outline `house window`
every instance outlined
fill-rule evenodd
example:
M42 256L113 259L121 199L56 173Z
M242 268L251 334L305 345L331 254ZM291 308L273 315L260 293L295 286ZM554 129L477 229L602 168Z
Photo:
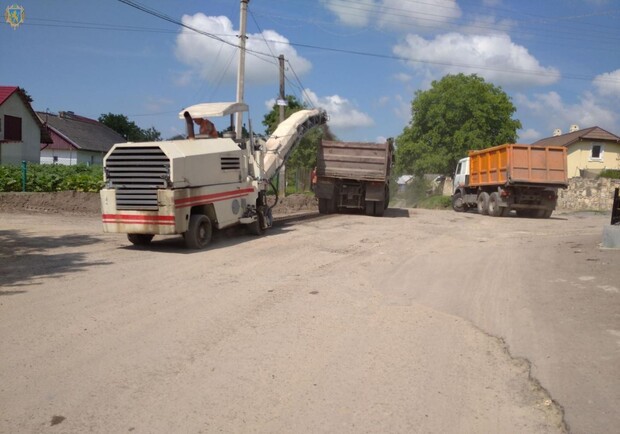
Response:
M591 150L590 160L594 160L601 161L603 158L603 149L602 145L598 144L593 144Z
M22 120L21 118L8 115L4 115L4 129L5 127L4 140L7 141L22 141Z
M4 139L7 141L22 141L22 120L20 117L16 117L8 115L4 115L4 126L5 130L4 135Z

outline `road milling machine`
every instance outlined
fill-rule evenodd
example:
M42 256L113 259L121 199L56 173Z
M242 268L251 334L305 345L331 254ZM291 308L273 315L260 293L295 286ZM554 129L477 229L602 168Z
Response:
M209 103L195 105L183 110L178 116L186 121L187 139L136 143L122 143L114 145L104 158L104 175L105 187L100 191L103 227L106 233L125 233L132 244L139 245L149 244L155 235L182 235L187 248L200 249L208 246L214 229L221 229L236 225L246 225L250 232L257 235L272 226L271 209L267 202L267 191L272 180L306 132L327 122L327 113L319 109L297 111L285 120L266 141L253 138L251 132L248 140L236 139L232 127L234 115L249 111L245 103ZM215 138L194 133L194 124L206 119L230 116L232 128L221 137Z

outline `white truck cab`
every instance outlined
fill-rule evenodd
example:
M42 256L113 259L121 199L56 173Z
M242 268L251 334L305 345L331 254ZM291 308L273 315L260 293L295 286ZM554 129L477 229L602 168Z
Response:
M458 189L467 186L467 177L469 174L469 166L470 160L468 156L459 160L457 167L455 171L453 182L453 189L452 193L454 194Z

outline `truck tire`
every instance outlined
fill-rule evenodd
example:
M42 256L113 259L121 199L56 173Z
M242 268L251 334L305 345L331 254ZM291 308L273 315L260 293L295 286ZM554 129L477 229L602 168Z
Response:
M212 234L212 225L210 220L206 215L200 214L192 214L190 218L188 229L183 235L186 247L190 249L202 249L206 247L211 240Z
M154 236L155 235L149 234L127 234L127 237L130 242L134 245L142 246L150 244Z
M371 201L365 201L365 214L369 216L373 216L375 212L375 202Z
M537 213L537 210L527 209L517 209L517 216L523 218L532 218L536 217Z
M374 213L374 215L378 217L382 217L386 208L385 205L385 201L376 201L378 202L374 202L375 206Z
M329 199L319 198L319 213L322 214L330 214L334 212L335 208L333 199Z
M452 197L452 207L454 211L458 212L462 212L466 211L467 208L463 201L462 194L460 191L456 191Z
M489 215L494 217L498 217L502 216L502 208L500 205L501 200L499 194L496 192L494 192L490 194L488 204L488 213Z
M553 210L547 209L540 209L542 210L538 210L537 217L539 218L543 218L545 219L550 218L553 212Z
M477 207L479 214L484 215L488 215L489 195L487 192L482 192L478 195L477 202Z
M257 217L256 220L251 223L247 225L248 232L252 235L259 236L263 234L264 232L264 215L262 211L263 210L259 210L256 217Z

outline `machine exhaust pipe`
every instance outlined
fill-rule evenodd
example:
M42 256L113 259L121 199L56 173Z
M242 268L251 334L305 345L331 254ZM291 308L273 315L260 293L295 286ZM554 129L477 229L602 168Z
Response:
M185 111L183 116L184 116L186 122L187 138L187 139L192 140L196 139L195 138L193 122L193 120L189 112Z

